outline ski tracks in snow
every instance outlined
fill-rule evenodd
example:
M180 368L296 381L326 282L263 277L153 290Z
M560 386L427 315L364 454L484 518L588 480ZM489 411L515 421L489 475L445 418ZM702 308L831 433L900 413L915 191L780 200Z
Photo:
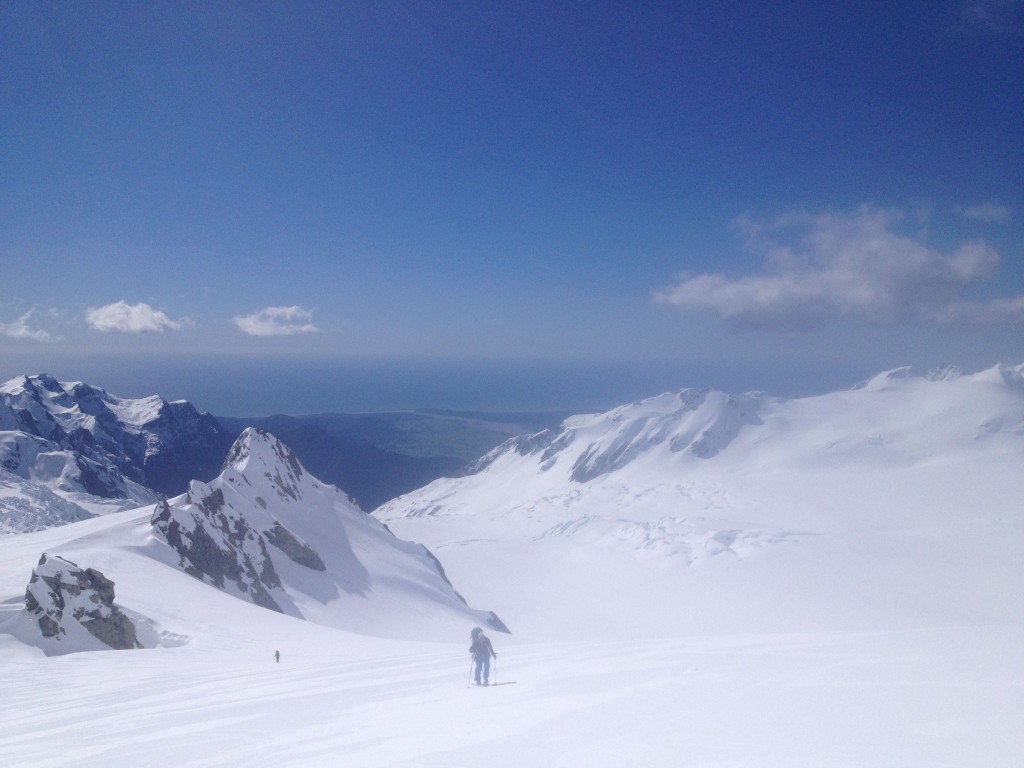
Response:
M1014 720L1024 704L1022 687L1005 672L1020 666L1021 631L992 628L889 633L770 635L521 645L498 638L497 687L467 689L468 656L463 646L382 642L326 631L283 650L280 664L263 643L242 649L190 647L147 651L85 653L4 663L5 693L0 729L0 755L5 766L99 766L141 764L149 766L352 766L363 768L446 766L620 766L624 763L652 766L701 765L852 765L886 764L1011 766L1024 745Z

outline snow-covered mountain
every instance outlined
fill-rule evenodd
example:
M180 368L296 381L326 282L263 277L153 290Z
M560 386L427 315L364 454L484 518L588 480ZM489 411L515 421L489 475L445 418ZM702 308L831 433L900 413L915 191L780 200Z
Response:
M288 448L268 433L249 428L233 444L220 475L207 483L193 480L185 494L156 504L43 532L46 546L28 589L24 610L11 620L8 632L53 654L82 650L82 632L68 632L55 622L67 601L60 595L75 593L98 572L100 581L111 584L105 606L110 607L115 583L125 614L150 629L140 631L140 644L162 645L165 634L177 645L188 632L190 613L203 614L204 608L177 601L173 595L186 594L181 582L196 580L256 606L324 625L384 636L429 636L441 627L483 624L499 631L508 631L494 613L472 610L454 589L436 558L424 546L400 540L378 521L362 512L344 493L309 476ZM182 626L164 627L167 604L154 611L152 601L173 603ZM50 585L51 607L40 609L39 579ZM156 565L174 570L159 577L161 588L150 593ZM190 588L188 600L205 599ZM131 598L141 590L146 596L137 603ZM9 538L32 541L32 533ZM71 585L58 590L53 584Z
M947 370L918 377L905 369L883 373L849 391L798 399L689 390L661 395L600 414L570 417L557 429L509 441L482 459L470 476L438 481L379 507L374 514L400 535L424 542L443 559L454 579L477 587L468 597L496 605L519 630L607 636L633 632L636 625L656 634L762 627L871 626L880 619L897 623L946 620L949 611L992 611L1002 617L1007 581L1022 599L1021 580L1008 579L1009 553L1019 551L1024 492L1024 366L999 366L970 376ZM553 606L549 595L563 590L574 597ZM951 600L974 588L970 602ZM610 612L609 594L622 598Z
M180 493L192 478L210 479L231 441L227 433L210 414L201 414L187 401L168 402L159 397L124 399L80 382L62 383L46 375L16 377L0 385L0 532L23 532L81 519L94 513L134 507L156 500L158 494L169 495Z
M947 370L920 377L904 369L881 374L851 390L798 399L687 390L564 421L560 429L511 441L482 459L471 476L438 481L364 516L341 493L309 477L286 448L266 434L251 432L233 448L221 474L164 503L0 539L0 656L7 709L0 721L0 753L12 764L60 766L150 765L399 766L677 766L681 761L706 766L1019 765L1024 749L1024 578L1024 366L1000 366L968 376ZM469 690L466 651L469 629L490 617L461 603L429 552L405 540L423 541L471 604L493 607L517 634L494 634L496 687ZM101 648L98 636L132 638L144 648L50 658L61 650Z

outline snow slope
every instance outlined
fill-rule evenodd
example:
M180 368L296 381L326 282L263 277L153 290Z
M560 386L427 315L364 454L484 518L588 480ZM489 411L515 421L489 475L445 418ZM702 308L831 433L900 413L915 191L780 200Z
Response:
M101 766L140 763L157 766L668 766L1019 766L1024 746L1024 611L1020 564L1024 559L1024 391L1021 368L1001 367L970 376L882 375L854 390L799 400L683 391L600 414L571 418L560 430L507 444L465 478L438 481L375 512L401 537L429 545L470 604L494 607L516 634L490 633L498 653L495 688L467 688L469 621L423 620L432 632L397 638L403 624L422 617L413 603L381 602L379 617L351 616L364 635L259 607L182 573L177 556L158 559L149 508L0 540L0 623L20 614L27 576L43 551L98 569L115 582L117 604L136 619L144 649L43 656L39 649L0 633L0 670L5 682L0 751L5 766ZM243 460L228 463L260 489L222 477L221 492L256 493L267 502L294 483ZM316 512L302 529L305 506L284 504L273 515L328 562ZM210 483L172 504L182 511L206 497ZM308 591L285 590L300 612L313 610ZM347 530L355 553L374 547Z
M380 523L361 511L342 492L309 476L287 448L271 435L250 428L239 437L229 454L222 473L210 483L193 482L185 495L155 505L32 534L10 537L8 549L19 553L4 576L9 616L0 629L53 655L97 648L91 640L83 646L73 637L40 637L34 613L20 610L25 587L17 590L18 577L25 582L42 554L98 571L114 582L116 604L143 625L139 635L143 646L176 645L191 637L192 620L215 591L292 617L361 633L386 636L445 637L470 623L505 629L494 614L469 608L448 582L439 563L423 546L399 540Z
M718 636L612 642L509 644L498 641L498 686L467 689L465 643L429 644L363 638L308 624L296 632L293 619L233 601L254 620L246 633L210 634L186 646L162 650L79 654L43 660L13 655L0 643L5 684L4 716L0 721L0 753L12 767L199 766L405 768L637 766L821 767L906 766L1019 766L1024 740L1019 726L1024 697L1011 675L1022 668L1020 638L964 628L913 632ZM240 622L244 616L214 616L211 604L198 623Z
M711 632L906 629L968 621L1017 622L1024 620L1024 583L1017 564L1024 551L1024 376L1021 368L1000 367L971 376L914 377L904 371L882 375L851 391L795 400L683 390L599 414L569 418L559 430L510 441L480 462L478 472L459 479L441 479L374 512L400 536L426 543L444 562L453 579L466 586L466 598L497 606L519 634L548 638L630 637L638 630L660 636Z

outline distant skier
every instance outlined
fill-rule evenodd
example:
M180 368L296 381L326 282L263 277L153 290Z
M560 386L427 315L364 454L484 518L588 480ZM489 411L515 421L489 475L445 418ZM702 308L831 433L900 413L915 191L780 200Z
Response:
M475 627L471 632L471 645L469 650L475 663L474 681L476 685L489 685L490 667L490 659L497 656L488 637L484 633L480 627Z
M275 660L278 664L280 660L280 653L279 651L275 651Z

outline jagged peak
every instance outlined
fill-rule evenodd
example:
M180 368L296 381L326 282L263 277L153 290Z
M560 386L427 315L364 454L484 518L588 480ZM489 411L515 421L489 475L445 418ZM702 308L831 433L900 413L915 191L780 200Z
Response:
M102 388L79 381L60 382L48 373L17 376L0 385L0 393L12 397L27 397L52 414L78 414L95 417L110 412L128 428L139 428L159 418L168 403L158 395L139 398L122 398L114 395Z
M190 478L198 476L209 479L222 462L231 437L211 415L199 412L188 400L170 403L158 395L135 398L121 398L101 388L79 381L61 383L48 374L21 375L0 385L0 431L22 432L52 442L59 450L73 453L79 465L87 465L115 482L113 486L105 481L78 489L105 498L124 498L124 492L109 496L109 489L122 486L119 477L170 496L181 494ZM47 475L51 481L59 479L52 472Z
M290 450L285 446L272 434L258 427L247 427L242 431L229 450L224 463L223 469L234 468L242 471L250 458L268 455L277 455L286 451L290 454Z
M51 399L55 396L66 396L66 393L61 385L55 378L47 373L29 375L21 375L12 378L0 385L0 393L12 397L27 397L37 402L41 402L45 399Z
M299 494L299 484L306 472L290 448L269 432L255 427L248 427L237 438L228 453L221 471L221 475L233 471L255 478L262 475L271 481L283 495L295 499Z
M19 394L31 388L31 378L27 375L17 375L0 384L0 393L10 395Z
M25 384L35 389L41 388L49 392L56 394L60 394L66 391L60 382L50 374L44 373L33 375L24 377Z

